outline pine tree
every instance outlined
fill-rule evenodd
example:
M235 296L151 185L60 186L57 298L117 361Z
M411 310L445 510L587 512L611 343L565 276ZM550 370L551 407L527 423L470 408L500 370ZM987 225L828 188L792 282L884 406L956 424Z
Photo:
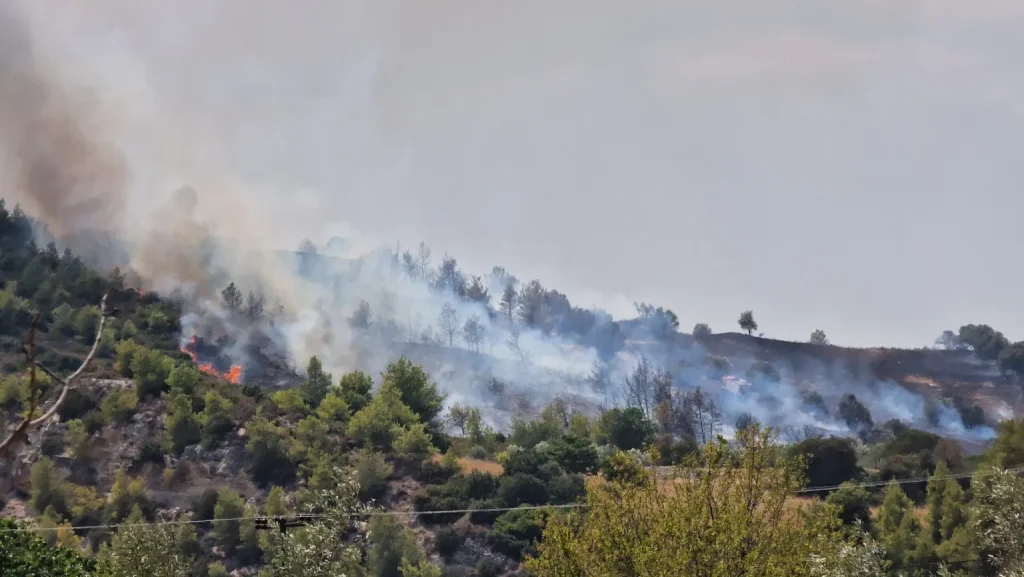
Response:
M186 394L179 393L172 396L169 403L168 413L165 419L166 437L166 443L171 451L176 455L180 455L187 446L197 443L200 439L200 425L193 411L192 402Z
M964 494L963 490L957 482L951 479L947 483L943 493L941 523L941 533L943 542L951 539L956 531L966 526L967 522L967 515L965 509Z
M913 503L904 492L898 483L893 482L888 485L879 511L876 525L880 539L886 550L894 568L898 570L911 563L920 547L919 540L920 524L914 515Z
M301 392L308 406L312 408L318 407L320 403L327 394L332 382L332 376L324 371L321 361L315 356L310 358L306 371L306 379L300 386Z
M939 545L943 540L942 532L944 508L943 503L947 483L952 481L948 478L949 472L946 463L940 460L927 484L926 493L926 501L928 509L928 520L930 541L934 545Z

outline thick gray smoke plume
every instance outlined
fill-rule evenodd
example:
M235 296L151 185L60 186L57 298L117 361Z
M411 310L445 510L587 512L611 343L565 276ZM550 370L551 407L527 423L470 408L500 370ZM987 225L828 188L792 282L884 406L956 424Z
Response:
M299 228L310 237L325 219L315 201L306 208L302 223L288 221L284 208L299 204L291 190L259 191L239 178L216 153L217 138L193 127L186 106L161 108L160 99L142 89L146 115L111 118L110 106L98 106L42 56L30 27L12 2L0 2L0 146L9 191L62 238L93 230L108 232L129 242L129 266L142 277L143 288L181 296L188 306L182 339L230 337L218 347L253 380L272 349L298 369L314 354L336 375L354 368L377 372L398 355L407 355L425 367L453 401L486 406L489 419L500 427L519 414L530 416L554 398L586 410L628 402L622 388L643 358L670 375L673 391L691 394L699 387L717 404L719 430L726 433L743 412L776 426L846 432L850 429L833 412L842 395L853 392L871 409L877 423L895 417L927 428L924 399L898 386L831 366L820 366L811 382L803 382L789 366L779 366L781 381L730 385L744 378L754 359L739 357L727 370L713 364L703 347L644 320L616 325L606 313L568 308L563 295L546 293L537 309L515 310L509 319L498 305L511 278L500 269L480 277L481 287L489 292L491 302L456 297L457 275L445 269L443 256L423 250L406 255L360 237L337 238L299 253L271 253L263 250ZM251 50L268 57L281 53L295 59L323 58L324 77L339 55L327 50L290 53L301 37L279 43L224 42L230 49ZM293 158L334 153L300 140L267 145L294 149ZM347 93L363 98L374 81L369 63ZM954 413L940 411L939 430L988 435L988 431L964 432ZM242 295L227 299L220 293L233 281ZM827 411L806 401L809 391L818 392ZM426 107L402 112L433 121ZM137 104L138 94L125 90L120 93L127 105ZM107 16L133 11L107 2ZM528 279L518 279L513 288L530 294ZM260 96L274 95L270 86L251 87ZM130 215L127 205L155 197ZM105 98L117 91L96 78ZM275 122L254 112L248 123ZM345 135L363 145L361 130ZM316 22L334 31L336 22ZM356 31L358 18L344 21ZM656 395L648 389L647 410ZM197 52L225 47L197 46ZM158 93L143 79L139 84ZM249 4L236 3L239 13Z
M87 94L76 94L64 86L35 50L27 22L13 2L1 2L0 7L0 153L3 159L4 175L11 178L8 189L57 234L65 237L86 230L117 232L111 228L120 223L126 200L127 167L120 151L105 137L103 119L96 116Z

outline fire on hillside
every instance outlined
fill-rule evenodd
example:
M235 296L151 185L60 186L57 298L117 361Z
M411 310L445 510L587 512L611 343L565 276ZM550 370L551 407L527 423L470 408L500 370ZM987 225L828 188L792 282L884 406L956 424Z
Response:
M197 365L200 371L206 374L222 378L232 383L237 384L241 382L242 372L242 366L226 363L221 359L216 346L207 344L196 336L192 336L186 345L180 347L182 351L190 356ZM227 368L223 370L218 369L218 366Z

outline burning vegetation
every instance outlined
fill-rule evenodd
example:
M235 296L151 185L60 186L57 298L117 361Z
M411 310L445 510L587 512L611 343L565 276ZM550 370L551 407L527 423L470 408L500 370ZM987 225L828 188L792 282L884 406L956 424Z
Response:
M198 337L192 336L185 345L180 346L180 350L190 356L200 372L221 378L235 384L241 384L242 368L240 365L232 364L225 370L218 370L217 359L208 361L200 359L200 350L210 350L202 344ZM224 366L221 359L220 366Z

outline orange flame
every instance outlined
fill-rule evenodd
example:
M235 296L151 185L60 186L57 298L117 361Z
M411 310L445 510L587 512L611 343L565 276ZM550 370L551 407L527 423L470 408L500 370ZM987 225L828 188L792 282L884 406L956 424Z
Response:
M180 347L181 351L189 355L194 363L196 363L200 372L226 380L234 384L240 383L242 367L238 365L232 365L228 371L224 373L219 372L211 363L205 363L199 364L198 357L195 351L196 345L196 336L190 338L189 346Z

